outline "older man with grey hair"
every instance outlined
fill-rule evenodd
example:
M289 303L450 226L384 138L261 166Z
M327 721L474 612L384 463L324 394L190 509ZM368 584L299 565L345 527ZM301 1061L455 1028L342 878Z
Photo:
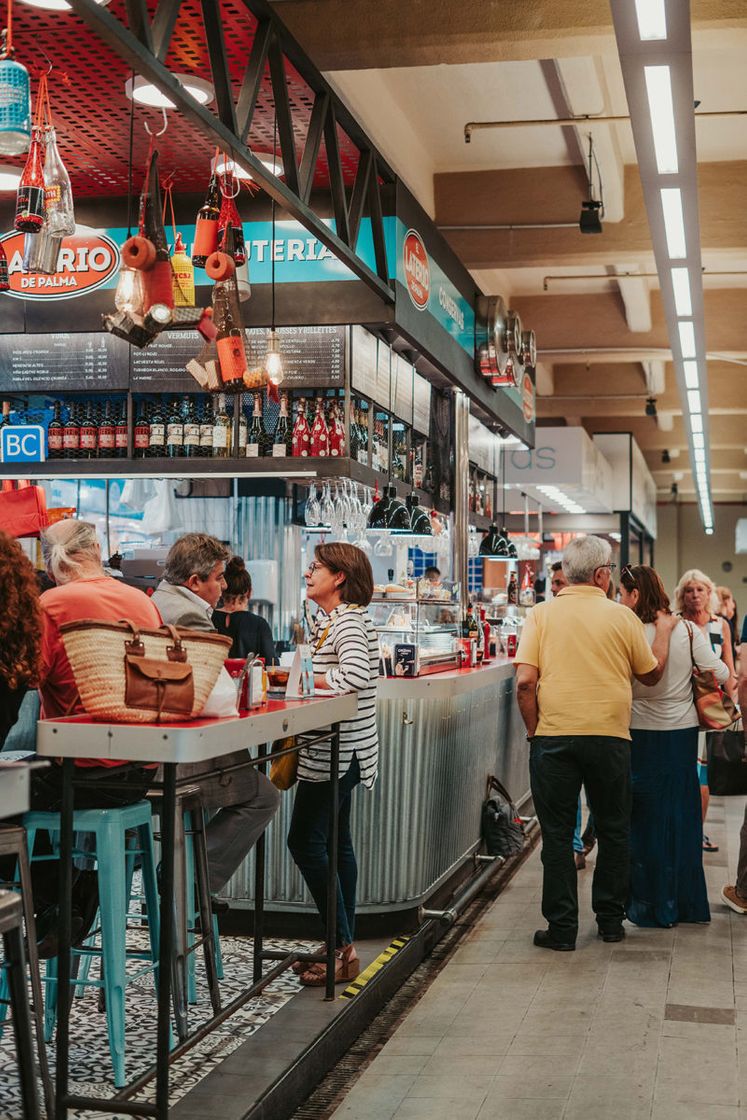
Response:
M178 767L178 778L194 777L200 789L205 808L218 810L207 825L206 836L209 867L210 889L213 896L222 889L265 829L277 810L280 798L277 788L254 767L248 767L217 778L204 778L204 772L230 766L247 760L247 750L238 750L204 764L189 764ZM165 623L196 630L215 630L210 617L226 586L223 572L231 551L216 538L204 533L188 533L177 540L167 555L163 579L151 598ZM213 898L213 909L228 908Z
M530 777L534 803L542 831L543 892L542 911L549 927L534 934L536 946L562 951L574 950L578 931L577 877L572 846L580 787L584 783L597 830L598 852L592 888L592 904L601 938L609 942L622 940L629 876L629 835L631 804L630 759L630 721L633 677L649 686L661 679L666 663L671 632L678 619L662 615L657 621L653 648L648 645L642 623L632 611L606 598L613 566L609 542L591 535L574 539L565 550L562 568L568 583L551 601L536 605L527 617L516 657L517 698L530 741Z

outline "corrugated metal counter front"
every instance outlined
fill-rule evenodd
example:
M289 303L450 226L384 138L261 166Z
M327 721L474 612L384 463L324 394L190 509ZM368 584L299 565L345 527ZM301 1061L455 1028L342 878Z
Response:
M408 909L429 897L479 844L481 808L488 774L495 773L519 802L528 790L528 747L513 691L513 662L501 659L479 668L445 672L415 679L380 679L377 708L380 743L380 773L372 792L358 787L353 796L352 828L359 865L358 911L371 913ZM268 830L266 904L270 910L314 910L286 847L294 794L284 793L280 810ZM252 903L253 860L251 855L227 888L237 907Z

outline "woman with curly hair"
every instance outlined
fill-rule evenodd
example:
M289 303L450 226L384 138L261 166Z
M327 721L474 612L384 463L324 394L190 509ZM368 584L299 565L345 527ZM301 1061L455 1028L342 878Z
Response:
M38 585L33 566L16 540L0 530L0 600L2 607L0 614L0 750L10 730L16 722L20 706L26 691L37 684L39 668L42 627Z

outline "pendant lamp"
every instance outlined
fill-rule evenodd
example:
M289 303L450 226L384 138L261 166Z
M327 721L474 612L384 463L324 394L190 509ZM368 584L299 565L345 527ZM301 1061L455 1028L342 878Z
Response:
M14 59L14 52L12 28L12 0L8 0L8 23L0 41L0 155L17 155L28 151L30 143L32 122L30 84L29 74L25 67Z
M497 525L494 522L480 544L479 551L479 555L497 558L508 558L509 553L508 548L509 546L504 534L499 533Z
M406 497L406 506L410 516L410 528L412 533L418 535L432 535L432 530L430 517L423 508L419 505L416 493L414 491Z
M367 524L369 529L387 530L403 532L410 530L410 513L404 504L397 498L396 489L392 484L384 487L383 496L374 505L370 511Z

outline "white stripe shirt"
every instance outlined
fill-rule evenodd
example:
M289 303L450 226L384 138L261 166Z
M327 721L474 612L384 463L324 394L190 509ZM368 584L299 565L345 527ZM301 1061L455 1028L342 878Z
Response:
M314 673L325 675L328 687L336 693L356 691L358 695L358 713L352 720L341 723L339 777L344 776L356 755L360 767L362 783L370 789L374 784L378 768L378 740L376 718L376 698L378 681L379 651L377 633L367 609L343 603L328 615L321 611L316 615L311 637ZM322 743L299 751L298 778L310 781L325 781L330 779L330 743Z

